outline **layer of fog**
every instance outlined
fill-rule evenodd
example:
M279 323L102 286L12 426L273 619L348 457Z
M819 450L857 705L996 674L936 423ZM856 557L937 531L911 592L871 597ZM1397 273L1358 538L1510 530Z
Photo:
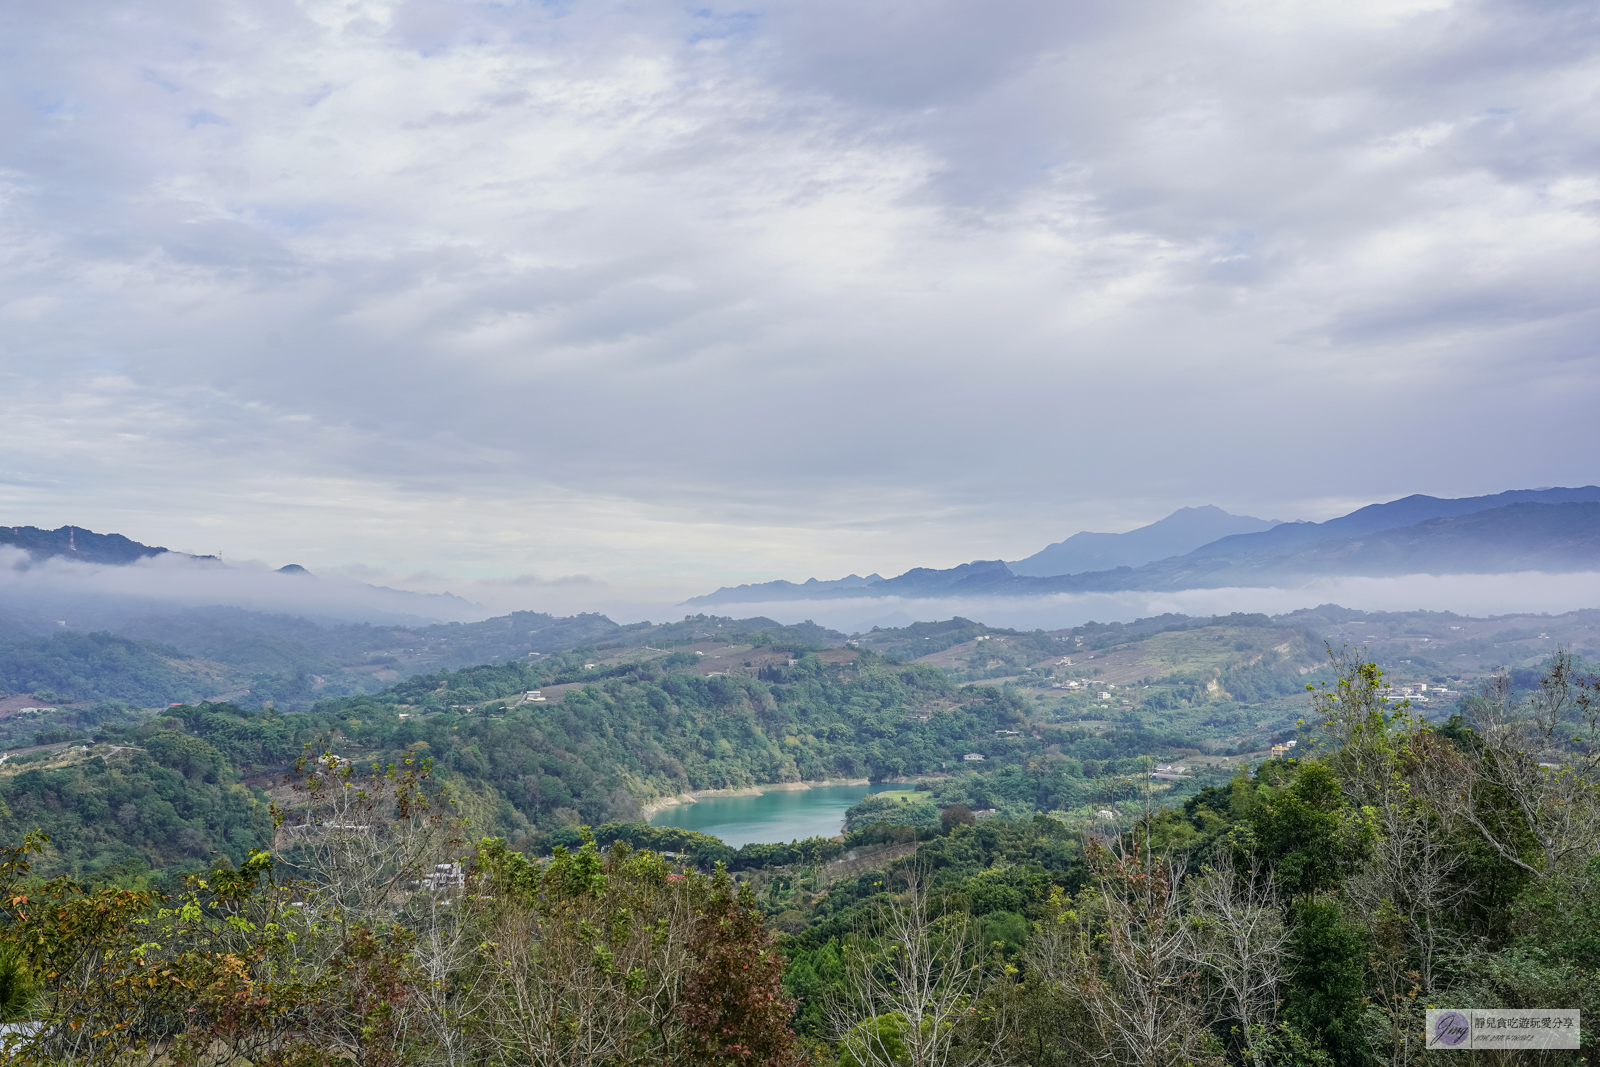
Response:
M808 619L845 632L863 632L877 625L886 628L961 616L993 626L1028 630L1065 628L1091 621L1122 622L1169 613L1203 616L1244 612L1279 614L1330 603L1366 611L1430 610L1476 616L1528 613L1557 613L1600 606L1600 572L1555 574L1524 572L1492 575L1413 575L1383 578L1323 578L1294 587L1200 589L1171 592L1138 591L1023 597L979 597L931 599L871 598L717 605L716 614L737 617L764 615L788 624Z
M447 593L439 576L362 572L369 582L337 572L316 576L277 573L263 565L227 565L167 553L125 566L101 566L60 558L34 562L18 550L0 547L0 616L30 629L115 630L132 618L188 608L220 605L301 616L322 623L416 624L453 621L469 622L521 609L567 615L585 611L601 612L619 623L675 620L694 613L656 588L631 588L580 579L546 581L534 578L455 581ZM1250 612L1278 614L1329 603L1370 611L1442 610L1473 616L1564 611L1600 606L1600 572L1557 574L1528 572L1496 575L1415 575L1385 578L1328 578L1293 587L1205 589L1170 592L1139 591L1042 596L909 599L896 597L718 604L713 613L738 618L765 616L786 624L809 620L849 633L962 616L999 627L1056 629L1092 621L1127 621L1171 612L1194 616Z
M0 604L8 621L33 629L63 628L80 631L116 628L132 617L192 607L223 605L263 612L298 615L323 623L358 622L409 624L448 621L476 621L495 612L453 594L417 592L366 583L338 575L318 576L279 573L262 565L226 565L169 553L121 566L87 564L60 557L34 562L25 551L0 547Z

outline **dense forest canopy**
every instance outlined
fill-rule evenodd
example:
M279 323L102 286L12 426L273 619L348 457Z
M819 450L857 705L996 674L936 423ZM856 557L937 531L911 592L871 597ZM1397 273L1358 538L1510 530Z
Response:
M1016 688L958 688L936 668L892 662L867 651L848 663L828 664L815 654L800 654L766 678L704 676L666 666L584 670L584 656L550 657L545 663L487 666L415 678L378 695L337 698L295 715L218 703L180 706L144 720L109 705L98 724L74 734L94 747L38 754L39 768L0 777L0 795L13 809L5 824L16 840L27 827L47 829L63 867L83 876L132 863L155 868L202 863L216 849L238 861L265 840L259 825L277 775L308 743L371 765L427 756L480 826L527 849L581 824L636 820L644 802L685 791L766 783L952 774L970 753L986 754L985 768L1019 774L976 789L996 807L1036 801L1067 808L1092 793L1075 746L1082 746L1092 774L1132 773L1151 736L1132 728L1094 737L1083 731L1029 731L1033 707ZM567 679L584 682L555 701L527 702L527 691Z
M13 842L30 828L46 829L55 842L42 867L93 879L196 869L216 851L238 861L263 842L264 812L285 765L310 744L368 764L426 756L480 829L528 850L568 841L576 826L637 820L646 804L685 791L801 781L922 778L928 802L1017 818L1109 808L1121 813L1149 788L1149 760L1209 758L1162 788L1157 803L1175 803L1229 771L1228 760L1294 736L1300 708L1288 690L1304 687L1308 637L1262 616L1236 616L1199 627L1182 618L1150 620L1140 627L1089 626L1073 636L1074 660L998 685L960 684L950 669L895 660L866 649L765 651L764 667L707 674L704 654L686 649L644 660L612 659L593 649L419 675L376 693L327 698L303 713L225 703L190 704L151 713L113 701L0 722L11 746L54 745L46 751L14 753L0 768L0 799L11 808L0 824ZM1098 662L1116 668L1117 656L1142 655L1167 673L1104 690ZM992 641L971 642L978 656L1043 637L983 628ZM700 649L707 629L731 624L699 616L684 624L680 637ZM915 626L890 638L916 643L932 635ZM1526 689L1538 673L1520 668L1508 680ZM973 625L957 619L942 631L970 637ZM932 825L924 804L905 825ZM528 701L531 689L551 693L545 701Z

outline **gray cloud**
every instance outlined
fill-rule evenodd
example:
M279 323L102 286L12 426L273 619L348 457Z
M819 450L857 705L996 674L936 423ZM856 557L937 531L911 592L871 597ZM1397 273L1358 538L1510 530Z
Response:
M1 509L19 523L80 523L200 551L486 580L522 573L583 574L667 600L731 582L1019 557L1081 528L1126 528L1198 502L1312 518L1414 490L1450 495L1589 480L1580 428L1595 400L1593 296L1600 283L1593 5L1466 2L967 4L780 3L760 8L411 2L230 6L168 0L136 10L92 1L65 7L13 5L0 18L11 51L0 72Z

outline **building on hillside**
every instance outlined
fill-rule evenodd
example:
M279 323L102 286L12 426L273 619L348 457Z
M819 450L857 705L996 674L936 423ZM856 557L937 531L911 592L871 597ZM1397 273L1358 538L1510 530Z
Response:
M465 888L464 872L460 863L455 863L443 863L435 865L434 870L422 878L422 888L434 891Z
M985 761L986 757L984 755L975 753L968 753L963 756L963 760L967 762L980 762Z

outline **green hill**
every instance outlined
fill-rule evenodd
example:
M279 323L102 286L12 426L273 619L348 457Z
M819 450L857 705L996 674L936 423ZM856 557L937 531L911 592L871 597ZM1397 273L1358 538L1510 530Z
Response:
M64 526L54 530L47 530L31 526L0 526L0 545L7 545L25 550L36 560L61 556L85 563L123 565L145 558L168 552L166 548L142 544L119 534L100 534L78 527Z
M168 645L130 639L106 633L85 634L66 632L45 637L19 636L0 638L0 689L10 692L49 692L53 700L76 702L115 699L151 707L226 692L236 675L223 666L187 656Z
M0 834L10 841L35 824L56 836L56 867L116 877L137 871L173 872L261 840L265 805L287 765L307 744L325 744L361 765L430 757L476 827L532 849L566 838L577 824L629 823L653 800L690 790L836 778L923 779L932 800L1017 817L1127 799L1139 790L1144 759L1180 761L1191 770L1152 793L1162 803L1185 795L1296 734L1308 681L1323 680L1322 639L1369 646L1395 682L1427 681L1432 691L1413 699L1435 721L1449 716L1478 670L1509 663L1520 686L1557 642L1588 650L1600 648L1600 611L1553 617L1475 619L1436 613L1360 613L1331 606L1278 619L1251 614L1204 620L1170 616L1127 624L1093 624L1048 634L1017 632L960 619L864 634L854 647L802 650L825 635L804 627L747 630L739 621L700 616L666 627L629 629L605 646L418 674L373 693L323 698L302 711L216 702L146 710L104 700L22 717L15 697L0 707L0 741L12 754L0 767ZM129 687L196 687L195 666L168 647L97 635L62 634L27 646L52 684L68 685L73 664L92 664ZM1439 692L1440 671L1453 660L1450 689ZM93 737L93 748L62 742Z

